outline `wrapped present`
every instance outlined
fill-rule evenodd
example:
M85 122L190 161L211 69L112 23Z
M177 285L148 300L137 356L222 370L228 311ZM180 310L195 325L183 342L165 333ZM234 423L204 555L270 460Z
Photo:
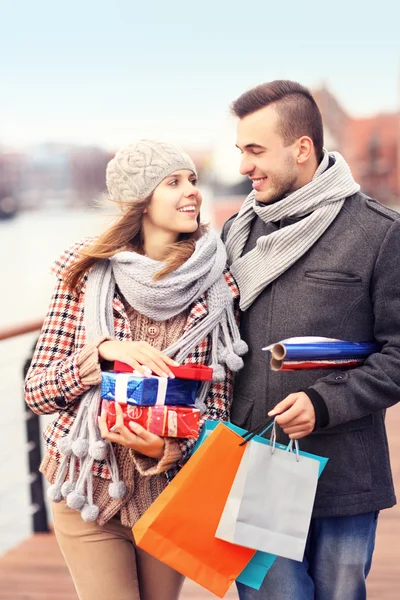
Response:
M141 425L148 431L157 435L165 437L193 438L197 439L199 435L199 426L200 412L197 408L178 406L138 406L127 404L120 404L124 417L124 424L128 427L129 422L133 421ZM106 421L110 431L115 424L116 414L115 402L111 401L104 401L103 405L106 415Z
M361 366L371 353L379 352L380 348L376 342L352 342L336 339L312 336L289 338L261 349L271 352L270 368L274 371L288 371L322 369L348 369Z
M378 344L374 342L351 342L343 340L313 336L289 338L263 348L262 350L271 352L272 358L284 361L316 360L327 359L365 359L371 354L375 352L379 352L380 348Z
M153 376L147 377L143 377L136 374L108 372L102 372L101 394L101 398L107 400L114 400L120 403L126 403L141 406L168 405L194 405L199 384L196 380L175 379Z
M170 370L172 371L176 378L203 381L212 381L213 368L205 365L198 365L194 363L189 363L183 365L175 366L169 365ZM129 373L134 372L133 368L125 363L115 360L113 370L118 373Z
M364 360L362 359L332 359L334 360L324 359L291 361L279 360L272 358L270 364L272 371L292 371L303 370L326 369L348 369L357 367L363 364Z

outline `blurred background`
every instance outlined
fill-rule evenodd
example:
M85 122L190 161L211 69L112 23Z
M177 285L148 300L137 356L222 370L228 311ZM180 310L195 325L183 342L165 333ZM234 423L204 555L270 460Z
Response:
M251 187L239 174L239 152L235 147L235 121L229 114L229 104L245 90L264 81L286 78L300 81L313 91L325 123L325 147L343 153L363 191L396 210L400 209L400 8L385 0L369 9L365 3L338 0L333 4L311 1L294 5L261 1L231 3L206 0L194 5L177 0L152 2L73 0L61 4L46 0L0 1L0 263L1 283L0 308L0 389L2 396L0 450L2 458L0 489L0 553L13 547L32 532L32 516L40 509L30 494L38 479L28 471L32 441L27 440L28 423L22 396L22 370L38 332L20 333L37 325L45 314L54 282L48 268L66 246L83 236L99 234L115 215L105 193L105 166L119 147L142 137L153 137L180 144L191 154L200 172L199 184L204 194L203 218L219 230L226 219L237 210ZM47 420L40 418L41 430Z

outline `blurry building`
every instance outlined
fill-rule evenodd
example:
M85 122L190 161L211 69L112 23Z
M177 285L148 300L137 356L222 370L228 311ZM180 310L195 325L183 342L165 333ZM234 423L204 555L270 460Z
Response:
M18 212L20 205L21 172L23 161L23 157L18 153L2 150L0 153L0 219L10 218Z
M30 210L48 208L64 209L74 207L86 207L95 205L105 190L105 167L111 157L110 153L103 149L95 147L82 147L71 144L51 143L44 143L29 147L25 151L23 164L20 169L19 186L19 208L23 210Z
M100 199L106 188L106 183L105 176L107 163L112 158L113 154L102 149L94 147L76 147L71 150L69 154L69 166L71 181L71 186L73 191L72 202L72 206L89 206Z
M337 150L342 153L349 164L355 179L360 184L363 191L386 205L396 207L400 206L400 113L392 113L380 114L365 118L355 118L349 115L327 88L324 86L313 92L322 114L325 130L325 146L330 150Z
M43 143L28 147L25 151L25 161L21 176L21 209L31 209L57 207L63 208L69 205L71 196L71 187L69 163L69 154L70 146L56 143Z

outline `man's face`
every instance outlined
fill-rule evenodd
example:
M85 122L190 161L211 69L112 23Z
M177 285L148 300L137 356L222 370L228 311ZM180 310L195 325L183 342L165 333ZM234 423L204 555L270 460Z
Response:
M298 183L299 173L296 160L297 142L285 147L283 139L278 132L279 116L274 106L270 105L259 110L239 120L237 134L237 147L241 150L242 156L240 171L242 175L248 176L253 181L253 188L256 192L256 200L261 203L271 203L282 198L300 187Z

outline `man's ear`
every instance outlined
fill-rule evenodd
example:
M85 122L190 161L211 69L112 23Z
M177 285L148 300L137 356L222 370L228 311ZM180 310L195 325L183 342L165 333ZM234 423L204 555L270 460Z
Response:
M314 148L313 142L310 137L306 136L302 136L298 141L298 148L297 163L302 164L306 163L312 155Z

